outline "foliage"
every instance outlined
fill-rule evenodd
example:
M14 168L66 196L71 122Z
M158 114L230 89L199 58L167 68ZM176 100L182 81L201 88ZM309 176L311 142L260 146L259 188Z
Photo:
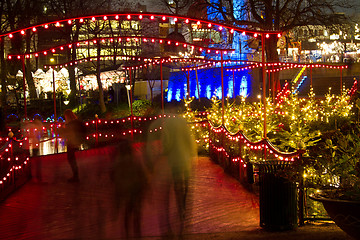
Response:
M220 126L221 124L221 112L222 114L221 105L221 101L215 97L212 97L211 100L211 107L207 109L208 115L208 120L215 126Z
M279 30L285 33L289 33L290 37L293 35L290 31L300 26L306 26L315 24L333 28L343 25L347 20L345 16L335 14L338 8L347 9L354 8L355 2L351 0L347 0L335 1L331 0L313 1L306 1L306 4L302 4L302 1L294 0L286 0L288 1L278 0L267 1L259 0L243 1L223 0L204 0L208 8L208 15L217 20L230 24L239 26L244 25L254 28L259 28L265 30ZM276 36L270 36L266 41L265 46L266 54L268 61L278 61L277 44L277 40ZM248 17L249 12L251 12L251 18Z
M331 188L335 190L336 194L340 194L342 198L360 200L360 124L356 121L347 121L342 124L340 128L323 132L321 140L317 145L309 149L309 155L312 160L312 164L307 168L306 173L311 176L311 182L318 187L324 189ZM334 196L334 191L332 191L332 196Z
M283 95L273 100L267 98L267 137L273 145L281 151L294 151L301 148L306 150L302 158L295 161L289 169L281 173L286 177L296 181L304 179L305 186L317 189L341 189L346 191L340 194L344 197L348 197L349 193L360 198L360 123L359 119L360 105L360 99L353 101L345 90L340 96L335 96L329 91L324 100L315 99L314 94L311 88L308 98L300 98L295 94L290 93L294 91L284 91ZM245 98L236 104L227 102L223 111L220 99L212 98L212 105L207 109L208 119L214 126L220 126L223 122L226 128L233 134L241 131L252 141L262 140L264 131L263 106L261 102L247 102ZM245 153L252 158L258 157L254 151L249 150Z
M82 105L77 107L74 109L72 109L74 113L75 113L83 120L90 119L94 119L96 113L101 113L99 105L95 104L82 104ZM100 115L99 117L101 117Z
M152 103L148 100L135 100L132 104L133 111L133 115L138 116L145 116L150 115L153 113L152 108Z
M309 100L301 99L295 94L291 94L285 97L280 105L278 102L274 111L277 114L279 122L278 128L268 134L270 140L276 144L278 148L284 151L292 151L299 148L299 145L303 145L307 147L314 145L318 140L320 133L317 129L311 127L310 122L317 120L319 113L316 109L319 105L315 100L310 91Z
M184 111L183 117L189 122L191 122L195 120L196 122L197 111L195 110L193 111L190 107L191 102L194 100L194 97L187 99L183 99L185 108L185 113Z

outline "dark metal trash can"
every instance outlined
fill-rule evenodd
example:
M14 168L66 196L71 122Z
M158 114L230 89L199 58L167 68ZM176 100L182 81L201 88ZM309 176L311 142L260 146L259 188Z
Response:
M258 164L259 170L259 181L260 189L259 187L260 203L260 226L266 230L273 231L282 231L295 229L298 225L297 202L297 192L296 183L288 181L289 180L279 176L276 173L289 167L291 163L282 161L265 161L265 162Z

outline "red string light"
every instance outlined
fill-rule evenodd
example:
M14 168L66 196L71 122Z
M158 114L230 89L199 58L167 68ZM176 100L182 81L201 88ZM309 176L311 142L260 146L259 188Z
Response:
M257 142L253 142L251 141L240 131L234 134L232 134L224 127L223 126L215 127L210 123L210 130L215 133L219 134L223 134L224 133L228 140L233 141L240 142L243 146L248 148L254 151L265 151L266 149L267 154L271 154L276 158L279 160L284 161L294 161L296 157L297 157L304 152L301 150L299 150L295 152L282 152L277 149L266 139L261 140ZM227 154L225 149L221 146L222 147L214 148L219 152L223 152Z
M153 43L158 42L162 44L166 42L168 44L173 44L177 46L181 45L182 44L184 48L188 47L200 49L201 49L202 52L203 50L212 51L218 54L219 54L220 51L226 52L224 51L233 51L233 49L221 49L205 47L189 43L187 43L179 41L175 41L165 38L152 38L151 42ZM66 44L69 49L72 48L73 44L75 44L78 46L82 45L80 44L88 45L90 41L91 42L96 45L98 41L100 41L106 44L106 41L112 42L115 40L111 37L106 37L102 38L99 38L82 40L77 42L74 42L70 44ZM122 36L117 38L120 43L122 38L127 40L125 41L129 41L132 39L137 42L139 41L139 37L133 36ZM51 51L54 53L58 50L64 50L65 45L60 45L58 46L50 48L52 49L42 50L43 51ZM42 51L36 51L38 52L34 52L26 53L32 56L38 57L40 52ZM24 54L17 55L15 54L9 54L7 59L12 59L8 57L11 56L20 56Z
M271 34L277 34L279 37L282 33L278 31L263 31L249 30L224 24L203 19L188 18L184 16L176 15L167 15L161 14L163 15L156 14L146 13L133 13L129 14L125 13L121 14L111 14L105 14L93 16L79 17L75 18L63 19L65 20L51 22L40 24L30 27L17 30L5 33L0 35L0 37L5 36L11 37L15 33L19 33L23 30L25 30L38 27L42 27L47 28L51 25L58 26L58 22L61 25L62 22L67 22L70 26L70 24L74 24L78 19L80 23L84 23L84 18L88 18L95 22L97 19L109 20L107 19L113 18L119 20L120 16L126 16L126 19L130 20L134 16L138 16L140 20L145 16L149 17L151 20L155 20L155 16L162 19L164 22L168 18L173 18L177 20L182 19L187 25L191 22L196 22L198 26L203 24L209 26L218 25L220 32L224 28L229 29L229 32L233 33L234 31L243 32L245 31L250 34L260 34L264 33Z

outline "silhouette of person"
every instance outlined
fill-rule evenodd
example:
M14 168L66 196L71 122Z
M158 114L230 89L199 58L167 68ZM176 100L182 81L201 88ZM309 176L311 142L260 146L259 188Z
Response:
M158 209L161 211L159 215L160 224L165 226L165 233L166 237L170 237L174 235L170 221L170 201L171 187L173 187L175 193L176 203L180 225L179 234L182 235L184 228L184 224L186 213L186 201L188 193L192 159L196 154L196 148L195 141L185 119L174 114L170 114L170 118L169 115L156 121L150 125L150 130L157 128L162 130L157 130L153 137L150 137L150 143L148 141L147 152L156 155L152 157L152 161L158 161L168 165L168 168L164 167L157 174L165 176L165 172L170 170L170 175L165 184L162 184L162 193L163 209ZM152 149L156 146L156 142L158 142L158 150ZM155 140L151 144L151 139ZM161 156L156 156L159 152Z
M67 159L70 165L73 175L68 181L71 182L79 182L79 176L75 153L79 148L84 141L86 134L86 130L84 125L81 120L79 120L75 113L74 114L72 110L68 109L64 111L65 125L59 131L60 136L62 136L66 139L67 153Z
M108 90L108 100L109 102L113 102L114 100L115 91L114 90L112 86L110 86Z
M29 151L31 148L32 152L32 157L36 157L40 155L40 150L39 152L40 145L40 141L43 135L43 124L40 115L35 115L32 122L31 122L27 124L27 128L29 139ZM42 166L42 162L41 158L35 158L33 160L35 168L35 176L37 180L37 181L41 182L42 180L42 175L41 170Z
M28 125L29 131L29 136L31 143L32 152L32 156L38 156L39 154L39 147L41 138L43 134L43 125L41 117L39 115L35 115L32 122Z
M125 139L120 141L117 150L118 151L115 159L112 171L111 178L114 181L116 218L118 215L120 210L124 210L123 217L126 238L130 238L133 232L133 237L141 237L141 223L142 205L145 191L148 185L148 175L143 161L142 152L138 145L134 148L135 144L132 144L131 141Z

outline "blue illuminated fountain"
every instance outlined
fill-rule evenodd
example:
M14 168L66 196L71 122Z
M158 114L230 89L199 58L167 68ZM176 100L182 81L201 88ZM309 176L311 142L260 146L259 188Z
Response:
M190 71L189 70L190 76L189 80L190 84L190 97L199 98L198 91L200 94L200 98L209 98L215 96L219 99L222 99L221 78L221 68L211 68L209 69L202 69ZM241 71L235 72L234 76L235 80L235 85L234 82L232 71L224 71L224 81L225 93L226 97L233 97L235 92L235 96L241 96L246 97L250 94L251 86L251 76L249 73L250 70ZM185 98L187 91L187 72L180 71L171 73L168 85L167 100L168 102L173 101L180 101ZM195 71L197 71L198 80L198 84L197 84Z
M218 99L222 99L221 78L221 68L217 65L216 67L207 69L191 70L189 80L190 84L190 97L201 98L207 98L209 99L215 95ZM250 94L252 78L251 80L250 70L240 71L235 71L234 76L232 71L225 71L224 67L224 77L225 97L241 96L246 97ZM180 101L186 97L187 91L187 72L177 71L172 71L169 78L167 96L167 101ZM227 56L227 59L236 60L246 60L247 53L249 53L249 49L245 48L245 43L248 37L243 35L236 31L233 36L233 42L226 46L235 50L231 55ZM243 4L244 0L238 0L234 2L235 15L239 18L247 16L235 9L242 9L235 7ZM219 20L219 16L215 16L212 10L208 8L208 20ZM204 56L206 59L210 58L214 60L220 60L220 55L213 55L209 56L205 52ZM216 44L210 44L211 47L220 47ZM196 70L197 72L198 84L196 80ZM225 33L224 37L227 37Z

